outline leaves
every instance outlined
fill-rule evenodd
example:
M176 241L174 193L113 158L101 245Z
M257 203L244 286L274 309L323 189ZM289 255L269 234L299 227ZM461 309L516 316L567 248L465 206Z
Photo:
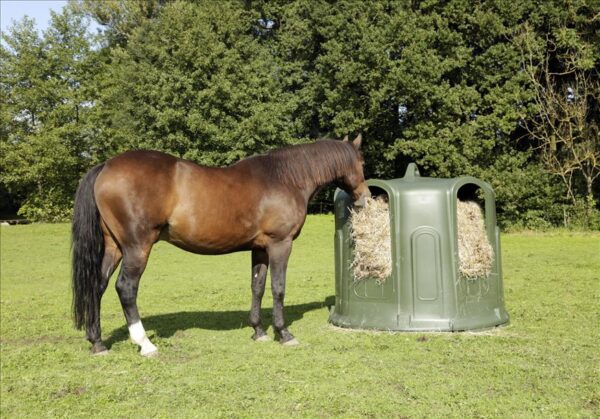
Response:
M12 28L11 35L5 36L6 46L2 45L1 53L3 61L1 85L5 104L2 111L2 121L8 126L2 136L0 145L4 161L1 169L3 186L13 195L21 197L22 202L20 214L33 220L52 220L63 219L69 214L72 203L72 196L78 180L90 157L90 128L86 123L86 117L94 100L94 89L90 86L94 73L92 44L86 32L86 20L67 8L60 14L53 14L50 26L40 39L31 20L26 19Z
M62 14L54 15L51 27L40 38L31 21L23 20L3 38L0 93L4 106L0 109L3 161L1 186L20 202L40 202L41 190L63 191L47 197L68 207L78 178L93 164L131 148L159 149L207 165L226 165L246 156L325 136L341 137L352 132L363 132L366 170L369 177L398 178L408 162L415 161L427 176L475 175L495 185L501 222L508 224L525 217L543 217L543 223L560 223L565 186L539 164L544 160L537 140L527 129L540 113L530 75L549 57L555 73L583 72L597 82L600 48L597 28L600 9L586 0L569 2L447 1L407 2L338 0L210 1L189 2L157 0L72 1ZM600 202L600 190L596 178L590 184L581 173L597 173L594 161L572 178L573 202L590 193ZM598 124L598 100L590 95L586 117L582 119L588 137L592 139ZM87 34L85 28L88 17L104 25L97 37ZM42 172L53 167L46 160L62 168L56 176L43 177ZM559 91L568 85L569 75L555 84ZM524 61L523 48L532 52Z

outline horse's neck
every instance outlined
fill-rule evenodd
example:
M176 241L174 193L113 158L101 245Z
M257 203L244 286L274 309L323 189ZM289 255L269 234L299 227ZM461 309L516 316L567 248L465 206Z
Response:
M321 179L318 181L313 179L309 182L306 182L306 185L303 189L303 193L306 199L307 204L322 190L329 185L333 183L337 179L333 178L331 179Z
M278 155L267 155L254 157L240 162L241 166L257 164L262 164L271 181L278 181L290 186L298 188L301 192L305 199L307 204L321 189L330 184L340 177L339 169L335 168L335 161L326 159L327 150L321 150L317 148L317 150L312 150L307 159L306 150L299 150L301 154L296 154L292 152L284 156ZM310 163L316 157L319 165L332 164L330 167L311 166ZM320 153L314 157L315 151ZM305 166L302 162L307 161Z

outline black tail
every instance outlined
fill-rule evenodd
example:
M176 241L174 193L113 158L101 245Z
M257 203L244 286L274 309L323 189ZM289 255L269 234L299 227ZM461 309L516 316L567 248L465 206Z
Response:
M104 241L100 223L100 217L94 196L94 185L99 172L103 169L103 164L92 168L82 180L76 192L72 225L72 279L73 301L72 305L75 327L80 330L85 326L89 328L98 321L100 298L100 288L102 272L102 262L104 251Z

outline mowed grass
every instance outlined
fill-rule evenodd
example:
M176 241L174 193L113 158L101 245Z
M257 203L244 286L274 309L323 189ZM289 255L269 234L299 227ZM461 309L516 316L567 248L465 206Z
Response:
M479 333L419 333L349 332L328 325L328 305L334 301L333 220L330 216L309 216L302 236L295 242L288 273L286 308L290 329L302 343L297 347L283 347L276 342L254 343L246 320L250 302L250 261L247 253L215 257L191 255L162 242L155 246L142 281L138 302L147 331L161 352L157 358L144 359L129 340L115 290L111 285L102 302L103 335L111 350L108 356L92 357L82 333L72 328L70 316L70 286L69 228L68 224L1 227L1 417L282 417L291 416L314 417L599 417L600 411L600 234L514 234L502 236L505 296L512 323L507 327ZM266 323L270 322L271 296L267 290L263 312Z

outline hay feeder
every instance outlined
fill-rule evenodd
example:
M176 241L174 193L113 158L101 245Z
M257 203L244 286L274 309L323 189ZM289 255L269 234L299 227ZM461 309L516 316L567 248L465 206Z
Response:
M383 253L372 257L380 266L369 266L365 259L355 260L356 245L362 232L352 231L352 222L368 222L354 214L351 198L343 191L337 190L335 196L335 249L336 299L330 315L330 321L340 327L406 331L454 331L484 329L505 324L510 320L504 306L500 250L499 230L496 224L495 195L489 184L472 177L442 179L421 177L415 164L410 164L403 179L369 180L368 184L374 197L372 211L381 223L381 211L386 210L389 215L389 226L364 230L381 237L388 234L390 243L381 242L376 248L381 248ZM373 251L372 243L365 249L359 249L370 256ZM470 237L478 236L478 243ZM385 267L386 259L391 266Z

